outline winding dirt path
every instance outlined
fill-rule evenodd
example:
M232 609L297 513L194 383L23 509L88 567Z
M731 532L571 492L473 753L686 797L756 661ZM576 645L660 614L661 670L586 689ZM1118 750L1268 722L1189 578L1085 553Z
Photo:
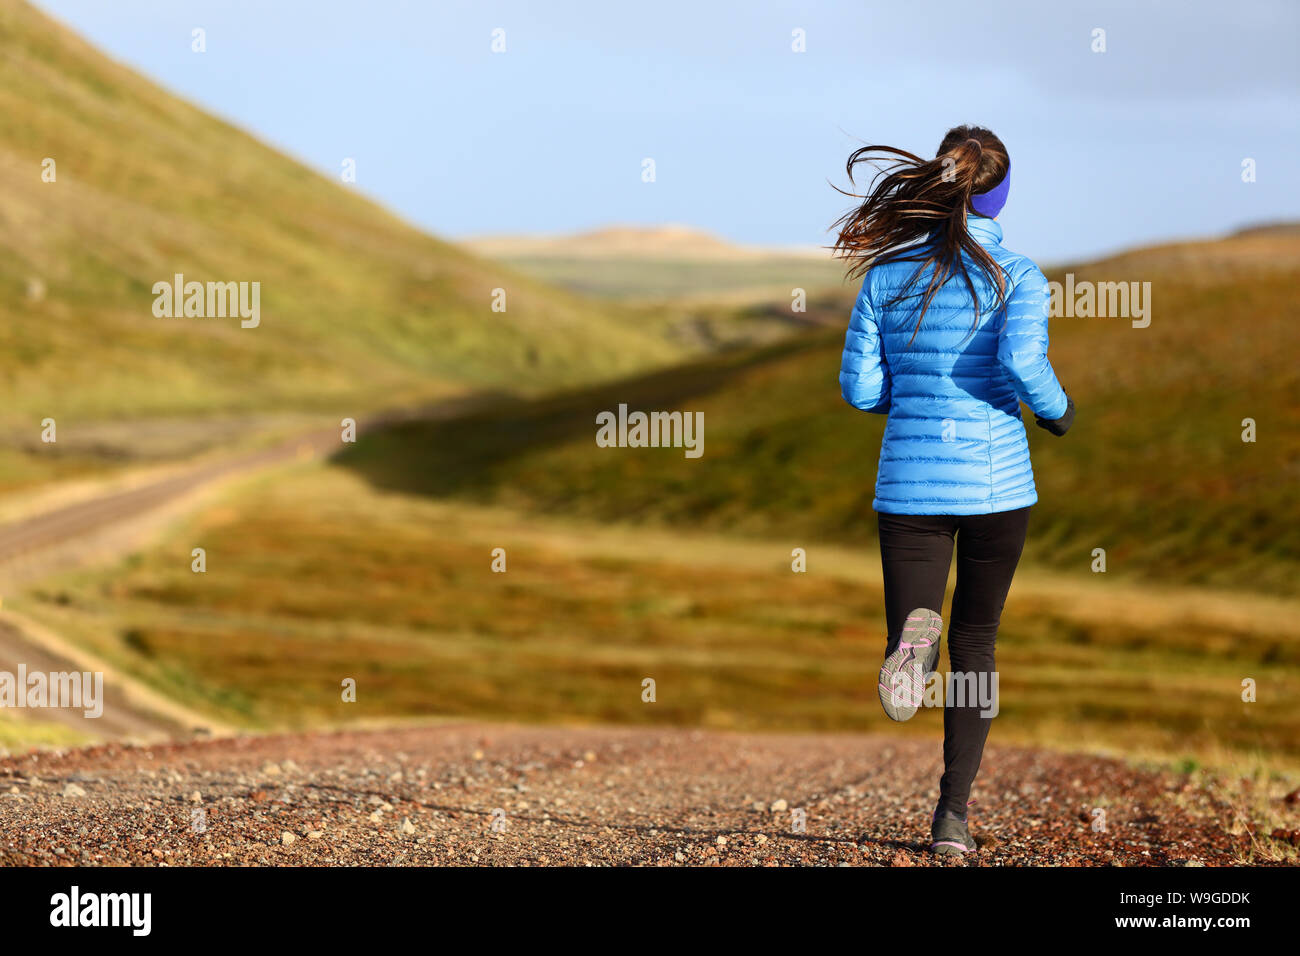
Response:
M159 477L142 480L124 488L120 477L105 485L105 491L19 518L0 527L0 609L4 596L60 568L120 557L166 523L193 508L228 481L283 464L326 457L341 448L340 428L328 428L299 435L259 450L208 458L195 464L175 466ZM104 674L105 704L103 716L88 719L81 708L46 708L8 712L68 726L95 739L152 740L200 731L218 734L231 732L228 727L164 697L90 653L24 617L7 610L0 610L0 671L16 673L21 663L31 672L91 671ZM358 434L403 418L445 418L467 413L494 399L489 396L460 396L420 408L376 414L358 422Z

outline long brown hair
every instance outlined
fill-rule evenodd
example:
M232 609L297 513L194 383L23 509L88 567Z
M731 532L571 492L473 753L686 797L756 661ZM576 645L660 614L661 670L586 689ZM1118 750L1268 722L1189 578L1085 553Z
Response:
M1005 279L1001 268L967 231L966 214L972 211L971 196L993 189L1009 171L1009 158L1003 142L987 128L961 125L948 131L932 161L900 149L875 145L862 147L851 154L845 168L852 185L858 163L881 163L865 196L838 190L863 202L845 214L831 227L838 231L832 254L850 261L849 278L860 278L875 265L891 261L918 261L918 267L893 302L908 296L926 269L934 267L922 299L913 340L938 289L955 274L961 274L974 302L976 326L980 315L978 296L962 254L966 253L997 291L996 309L1006 301Z

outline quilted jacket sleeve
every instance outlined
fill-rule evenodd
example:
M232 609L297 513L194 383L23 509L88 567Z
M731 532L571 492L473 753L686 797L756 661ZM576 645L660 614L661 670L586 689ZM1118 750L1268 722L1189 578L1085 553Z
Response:
M890 406L890 375L881 347L881 338L876 316L870 300L869 281L865 278L857 301L852 311L844 348L839 378L843 397L846 402L863 411L886 414Z
M1046 278L1036 266L1030 265L1011 290L1006 306L1006 320L999 334L998 358L1020 398L1038 417L1049 420L1059 419L1067 412L1067 396L1058 381L1047 356L1048 344L1048 319L1050 308L1050 292Z

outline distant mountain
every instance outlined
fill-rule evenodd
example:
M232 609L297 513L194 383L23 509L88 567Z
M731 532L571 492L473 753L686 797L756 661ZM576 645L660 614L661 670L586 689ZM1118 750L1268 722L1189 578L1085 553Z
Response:
M829 252L814 246L764 246L735 244L700 229L680 224L668 224L657 226L617 225L576 234L548 236L536 235L470 237L461 244L478 254L498 258L629 258L704 261L746 261L779 258L829 259Z
M537 278L581 293L616 299L682 304L771 307L789 317L796 289L809 293L837 289L844 282L844 265L831 258L828 251L814 247L775 247L734 244L702 230L682 225L657 226L613 226L579 234L552 236L488 236L463 241L465 246L483 256L494 258Z
M1300 222L1288 221L1281 221L1277 222L1257 224L1239 229L1232 235L1240 237L1262 236L1289 237L1300 237Z

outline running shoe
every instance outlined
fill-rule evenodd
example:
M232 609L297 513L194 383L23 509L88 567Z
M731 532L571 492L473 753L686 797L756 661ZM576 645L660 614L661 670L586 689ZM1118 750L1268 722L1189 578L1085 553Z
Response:
M949 810L936 810L932 823L931 833L932 839L930 850L937 855L960 855L976 851L976 844L971 835L966 817Z
M908 614L898 643L892 650L888 650L884 663L879 673L879 697L886 715L894 721L905 721L913 717L921 705L927 675L933 672L938 661L942 619L936 611L919 608Z

